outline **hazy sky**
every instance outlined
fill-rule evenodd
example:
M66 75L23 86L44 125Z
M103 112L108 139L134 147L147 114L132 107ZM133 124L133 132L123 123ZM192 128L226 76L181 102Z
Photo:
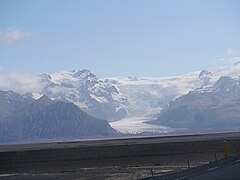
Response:
M91 69L99 77L121 76L163 76L174 75L229 64L240 59L240 0L139 0L64 0L0 0L0 72L23 72L36 74L44 71L51 72L84 68Z

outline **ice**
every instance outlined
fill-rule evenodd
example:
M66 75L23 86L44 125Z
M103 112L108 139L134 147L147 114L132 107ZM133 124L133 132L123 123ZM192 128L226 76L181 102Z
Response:
M155 118L146 116L144 117L130 117L122 119L121 120L110 123L111 126L119 132L122 133L130 134L149 133L167 133L172 131L174 130L168 127L157 125L150 124L146 124L147 121L150 121L154 119Z

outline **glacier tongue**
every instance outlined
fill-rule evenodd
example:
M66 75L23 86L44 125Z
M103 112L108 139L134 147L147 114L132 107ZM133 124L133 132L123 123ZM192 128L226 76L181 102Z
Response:
M110 123L111 126L116 130L121 133L132 134L151 133L157 133L155 134L162 133L166 133L174 131L172 130L174 129L164 126L150 124L146 124L147 121L150 121L155 119L152 117L146 116L144 117L130 117L122 119L121 120Z

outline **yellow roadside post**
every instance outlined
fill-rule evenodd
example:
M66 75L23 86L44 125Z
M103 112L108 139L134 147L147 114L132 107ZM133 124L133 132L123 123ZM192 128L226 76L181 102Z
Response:
M224 138L224 151L225 159L228 159L228 144L227 139Z

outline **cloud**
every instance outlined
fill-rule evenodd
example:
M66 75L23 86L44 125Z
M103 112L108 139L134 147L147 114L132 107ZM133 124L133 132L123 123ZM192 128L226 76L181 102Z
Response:
M232 62L237 63L235 62L240 62L240 56L235 57L228 59Z
M222 58L218 59L218 61L223 62L225 61L225 58Z
M36 92L41 92L45 85L41 80L42 79L38 76L29 74L17 73L10 73L8 74L0 74L0 90L12 90L19 93Z
M0 43L1 43L8 46L12 45L17 42L21 40L32 36L32 33L30 32L23 32L18 30L14 28L4 28L0 29Z
M238 53L235 49L231 48L228 48L226 51L226 56L230 58L235 57L239 54Z
M0 66L0 71L2 71L3 70L3 66L1 64Z
M240 53L236 50L232 48L228 48L225 53L224 57L219 58L217 61L223 63L233 63L240 62Z
M231 63L235 63L240 61L240 53L236 50L232 48L228 48L226 52L226 58L225 56L226 61L230 61Z

